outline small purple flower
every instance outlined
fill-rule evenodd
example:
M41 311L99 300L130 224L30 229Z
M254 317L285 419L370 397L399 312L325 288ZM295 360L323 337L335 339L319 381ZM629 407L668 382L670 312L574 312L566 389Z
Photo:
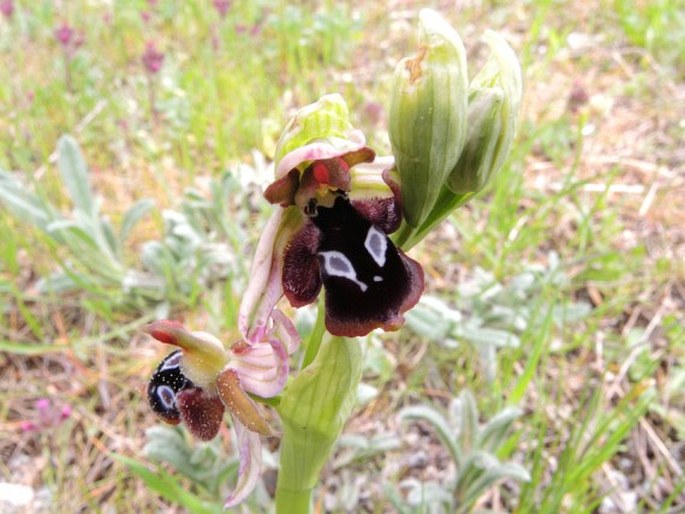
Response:
M64 405L58 408L49 398L40 398L34 403L35 413L33 419L21 422L21 429L26 432L47 430L58 426L71 416L72 409L70 405Z
M368 101L364 107L364 113L367 118L375 125L379 124L383 119L385 115L384 109L382 104L372 101Z
M213 4L215 8L221 17L224 18L227 14L231 6L231 0L213 0Z
M73 27L66 23L64 23L56 29L54 33L55 37L62 47L67 57L71 58L76 50L83 45L85 38L84 34L81 32L76 32Z
M1 0L0 3L0 11L7 19L11 18L14 12L14 4L13 0Z
M59 43L65 48L69 46L72 41L74 37L74 30L71 26L66 23L64 23L55 30L55 36Z
M155 74L159 72L163 64L164 58L164 54L157 50L154 42L150 41L146 45L145 51L142 56L142 61L147 71L151 74Z

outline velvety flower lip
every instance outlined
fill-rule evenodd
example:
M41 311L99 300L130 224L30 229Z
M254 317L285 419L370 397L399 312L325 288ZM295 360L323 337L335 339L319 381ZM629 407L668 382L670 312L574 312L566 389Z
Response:
M214 438L219 431L226 409L231 414L239 451L240 465L237 486L226 502L226 507L237 505L252 491L259 477L261 466L261 435L272 435L271 425L260 406L251 398L250 394L266 398L277 396L284 388L289 372L289 357L299 346L300 338L291 321L279 310L273 310L259 340L238 342L226 349L216 337L203 332L190 332L178 323L166 320L156 321L146 326L144 331L160 342L180 348L167 356L157 368L148 386L147 395L151 407L164 421L174 424L183 423L194 436L204 441Z
M417 303L424 287L422 266L394 246L383 229L396 229L398 208L391 202L359 203L357 208L344 196L339 196L332 207L318 207L317 212L304 227L293 236L285 252L282 278L284 293L293 306L302 306L314 301L323 285L325 290L326 328L333 335L351 337L362 336L377 328L388 331L397 330L404 322L403 314Z

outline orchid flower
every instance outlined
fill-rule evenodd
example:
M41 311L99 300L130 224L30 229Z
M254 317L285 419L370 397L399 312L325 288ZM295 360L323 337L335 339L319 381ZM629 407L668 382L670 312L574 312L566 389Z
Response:
M204 441L212 440L220 429L225 409L231 414L236 435L240 461L237 486L225 502L225 509L237 505L247 497L256 485L261 469L261 436L272 436L272 429L264 413L250 395L268 398L278 395L285 385L289 371L288 358L299 346L299 335L289 319L280 310L273 310L268 329L264 331L261 340L249 343L241 340L226 349L216 337L204 332L190 332L174 321L155 321L143 329L156 340L179 347L160 363L148 385L147 396L152 409L167 423L176 424L183 422L194 436Z
M264 332L270 313L281 297L285 296L294 308L315 302L323 285L325 290L326 328L333 335L350 337L367 335L372 329L397 330L404 322L402 314L416 304L423 290L423 272L420 265L397 248L387 236L400 226L402 213L399 189L393 170L394 159L386 157L376 158L375 153L366 146L364 135L349 124L346 104L339 95L328 95L300 110L287 126L279 141L275 159L275 180L265 191L266 200L278 206L267 225L258 244L251 274L251 280L241 304L239 326L246 340L259 340Z

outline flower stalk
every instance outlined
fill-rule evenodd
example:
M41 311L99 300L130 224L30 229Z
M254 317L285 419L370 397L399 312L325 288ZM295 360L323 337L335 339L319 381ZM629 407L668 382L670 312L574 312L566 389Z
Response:
M283 393L277 410L281 418L283 431L280 453L280 466L276 494L276 514L307 514L311 511L312 495L321 471L353 408L362 371L362 351L359 339L346 339L323 334L321 346L312 363L301 371L287 386Z

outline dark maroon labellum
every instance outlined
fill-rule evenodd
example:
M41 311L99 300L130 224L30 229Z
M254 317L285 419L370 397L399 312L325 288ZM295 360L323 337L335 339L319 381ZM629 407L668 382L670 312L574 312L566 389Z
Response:
M321 233L317 253L321 277L326 293L326 310L331 330L337 325L344 327L341 331L348 334L351 330L363 335L376 326L384 326L389 329L402 322L399 315L411 294L415 278L414 262L403 256L384 232L361 215L342 194L336 199L332 208L317 206L316 213L311 219Z

